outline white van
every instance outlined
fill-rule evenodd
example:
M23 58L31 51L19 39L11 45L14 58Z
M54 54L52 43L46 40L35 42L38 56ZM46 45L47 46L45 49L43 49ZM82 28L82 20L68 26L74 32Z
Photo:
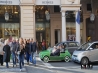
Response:
M98 60L98 41L94 42L89 42L85 43L78 48L78 49L73 52L72 57L72 61L84 64L87 64L91 62L97 62Z

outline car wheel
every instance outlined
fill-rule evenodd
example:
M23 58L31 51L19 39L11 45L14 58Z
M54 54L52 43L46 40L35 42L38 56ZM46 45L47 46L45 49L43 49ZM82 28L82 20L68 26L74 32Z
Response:
M49 62L49 57L45 56L43 59L43 60L45 63Z
M69 56L65 56L65 57L64 61L67 62L71 61L70 60L70 57Z
M84 57L83 59L82 57L81 64L84 65L88 65L89 61L88 58Z

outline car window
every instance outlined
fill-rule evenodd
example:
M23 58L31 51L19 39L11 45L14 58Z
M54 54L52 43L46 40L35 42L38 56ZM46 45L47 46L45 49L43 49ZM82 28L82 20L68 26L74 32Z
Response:
M68 47L78 47L80 45L76 42L69 42L68 45Z
M91 47L91 48L96 49L98 49L98 43L94 43Z

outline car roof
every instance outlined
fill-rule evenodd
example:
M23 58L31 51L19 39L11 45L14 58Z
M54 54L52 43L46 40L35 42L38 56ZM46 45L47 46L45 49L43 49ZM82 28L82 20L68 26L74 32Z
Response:
M74 41L63 41L63 43L66 42L74 42L78 43L80 42Z
M56 46L61 44L64 43L80 43L76 41L63 41L61 42L60 42L54 45L56 45Z
M85 42L88 43L98 43L98 41L93 41L91 42Z

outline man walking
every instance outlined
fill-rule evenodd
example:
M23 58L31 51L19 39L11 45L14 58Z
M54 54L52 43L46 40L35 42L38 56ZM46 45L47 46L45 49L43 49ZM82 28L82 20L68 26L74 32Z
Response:
M32 62L36 67L36 56L37 46L36 42L33 41L33 39L31 39L30 48L32 60Z
M17 45L15 39L13 37L11 45L11 50L13 63L13 68L15 64L17 67L16 63L16 57L17 49Z

